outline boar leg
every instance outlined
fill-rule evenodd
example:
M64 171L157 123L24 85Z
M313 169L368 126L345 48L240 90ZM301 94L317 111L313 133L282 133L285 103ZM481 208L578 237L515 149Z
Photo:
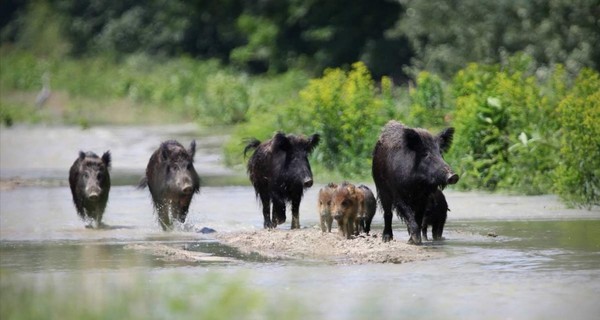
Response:
M380 200L382 208L384 212L384 229L382 234L382 238L383 242L388 242L393 239L392 224L393 213L392 212L392 201L387 197L382 194Z
M263 225L265 229L270 229L274 227L272 223L270 218L270 214L271 204L270 205L271 200L268 194L266 193L261 193L260 195L260 199L261 201L264 220L264 224Z
M333 221L333 217L329 216L326 217L327 231L330 232L331 232L331 229Z
M408 243L413 244L417 244L417 245L422 243L421 238L421 229L416 221L415 217L415 213L411 207L407 205L402 201L399 201L397 205L397 209L406 222L408 231L410 235L410 239L409 239Z
M354 233L354 228L355 220L353 219L348 218L346 224L346 237L347 239L351 239L351 238Z
M164 232L170 229L171 229L171 224L169 214L169 205L166 203L160 203L156 208L157 213L159 222Z
M295 198L297 199L292 199L292 216L291 229L298 229L300 228L299 217L299 208L301 200L301 198Z
M273 199L272 202L273 202L272 215L272 222L271 224L272 228L276 228L278 224L281 224L285 222L285 218L286 214L285 215L286 208L285 203L283 200L277 199Z
M427 234L427 232L428 228L427 223L424 222L421 229L422 229L422 234L423 240L427 241L429 240ZM433 229L434 231L436 230L434 229ZM435 236L434 237L435 239Z
M434 224L432 228L433 238L435 240L443 240L442 234L443 232L444 224L443 222L439 222L435 224Z

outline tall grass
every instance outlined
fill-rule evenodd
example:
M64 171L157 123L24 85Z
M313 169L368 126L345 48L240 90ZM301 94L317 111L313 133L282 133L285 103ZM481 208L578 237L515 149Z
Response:
M130 274L99 274L85 275L81 274L38 276L30 276L2 273L0 284L0 318L8 320L43 319L145 319L246 319L300 319L301 306L286 297L273 301L268 300L266 294L258 289L252 288L249 282L241 275L231 277L223 274L211 273L197 276L174 274L164 275L153 273L135 276Z

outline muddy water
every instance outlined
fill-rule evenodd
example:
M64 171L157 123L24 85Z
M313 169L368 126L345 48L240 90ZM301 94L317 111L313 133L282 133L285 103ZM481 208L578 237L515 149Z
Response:
M212 235L199 232L205 227L225 232L263 228L253 190L248 186L207 185L192 203L186 224L169 233L162 232L155 221L148 192L133 188L150 154L160 140L176 138L187 144L192 137L198 139L197 168L202 176L225 177L237 174L221 166L217 150L223 136L205 137L192 126L131 128L104 127L83 131L76 128L20 127L0 130L0 177L2 181L0 210L0 281L6 281L6 274L21 276L24 281L65 278L77 275L91 282L119 282L125 277L140 275L154 279L167 279L174 275L193 278L218 274L245 277L252 287L265 292L269 299L278 300L284 297L298 305L306 316L331 319L396 318L414 317L418 318L505 319L553 318L594 319L600 312L600 212L565 208L554 196L523 197L447 191L447 197L451 210L445 232L446 241L426 244L430 249L447 253L442 259L402 264L333 265L310 261L276 261L241 253L217 242ZM66 172L80 149L101 152L110 148L113 154L113 175L117 185L112 188L104 222L110 227L102 230L86 229L75 213L66 184ZM314 208L318 184L305 195L300 215L303 226L312 227L318 223ZM398 241L407 241L406 229L395 218L394 233ZM379 213L375 219L375 230L382 230L382 218ZM185 281L171 283L172 290L187 286ZM77 286L73 282L65 281L64 286Z

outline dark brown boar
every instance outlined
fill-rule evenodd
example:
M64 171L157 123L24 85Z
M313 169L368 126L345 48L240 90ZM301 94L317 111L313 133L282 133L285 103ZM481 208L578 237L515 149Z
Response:
M356 187L352 184L347 182L344 182L338 186L335 191L332 198L331 209L333 217L338 223L338 233L349 240L354 234L355 221L356 221L360 206L363 197L362 193L358 192Z
M372 221L375 215L377 206L377 202L375 197L371 190L366 186L361 184L356 189L361 195L361 200L360 204L359 211L356 222L356 228L355 232L357 235L362 232L369 234Z
M109 151L105 152L100 159L94 152L86 152L80 151L78 157L71 166L69 173L69 183L74 204L78 214L90 227L103 227L102 220L107 203L111 184L109 171L111 164L111 155Z
M319 134L314 134L307 138L303 136L287 135L278 131L271 139L261 143L255 139L249 139L244 150L244 156L249 150L256 149L248 161L247 168L250 180L254 187L257 196L261 201L264 220L264 228L273 228L286 221L286 203L291 202L292 212L291 229L300 228L299 217L299 207L305 189L311 187L313 183L312 171L308 159L309 155L319 143ZM271 202L273 205L271 217L269 214Z
M189 149L185 149L178 141L170 140L162 143L156 151L151 156L147 165L145 177L140 181L139 188L149 187L155 209L158 215L158 220L163 230L169 230L173 228L172 218L184 224L194 194L198 193L200 189L200 179L194 167L193 162L196 146L195 141L192 141Z
M322 232L331 232L331 228L333 220L333 217L331 211L331 203L333 195L338 185L334 183L329 183L328 185L320 189L318 197L318 211L320 220L320 224Z
M449 184L455 184L459 178L452 170L442 157L442 153L449 149L452 141L454 128L446 128L435 137L423 129L407 127L396 121L390 121L384 127L373 152L372 172L377 191L379 202L384 212L384 229L382 238L385 243L393 239L392 226L392 209L395 209L397 213L407 225L410 236L409 243L421 244L421 226L426 205L431 194Z
M424 239L428 241L427 232L428 226L431 225L432 227L432 232L433 240L443 240L442 236L444 227L447 217L447 213L449 210L447 202L445 197L441 190L437 190L432 194L431 194L424 213L422 225L422 234Z

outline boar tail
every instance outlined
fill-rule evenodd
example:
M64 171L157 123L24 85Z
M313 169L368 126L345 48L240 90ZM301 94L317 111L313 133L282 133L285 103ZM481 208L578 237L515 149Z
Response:
M147 177L143 177L140 181L137 186L137 189L143 189L147 187L148 183Z
M248 138L244 140L244 143L246 143L246 145L244 149L244 157L246 157L247 152L253 149L256 149L261 143L260 141L254 138Z

